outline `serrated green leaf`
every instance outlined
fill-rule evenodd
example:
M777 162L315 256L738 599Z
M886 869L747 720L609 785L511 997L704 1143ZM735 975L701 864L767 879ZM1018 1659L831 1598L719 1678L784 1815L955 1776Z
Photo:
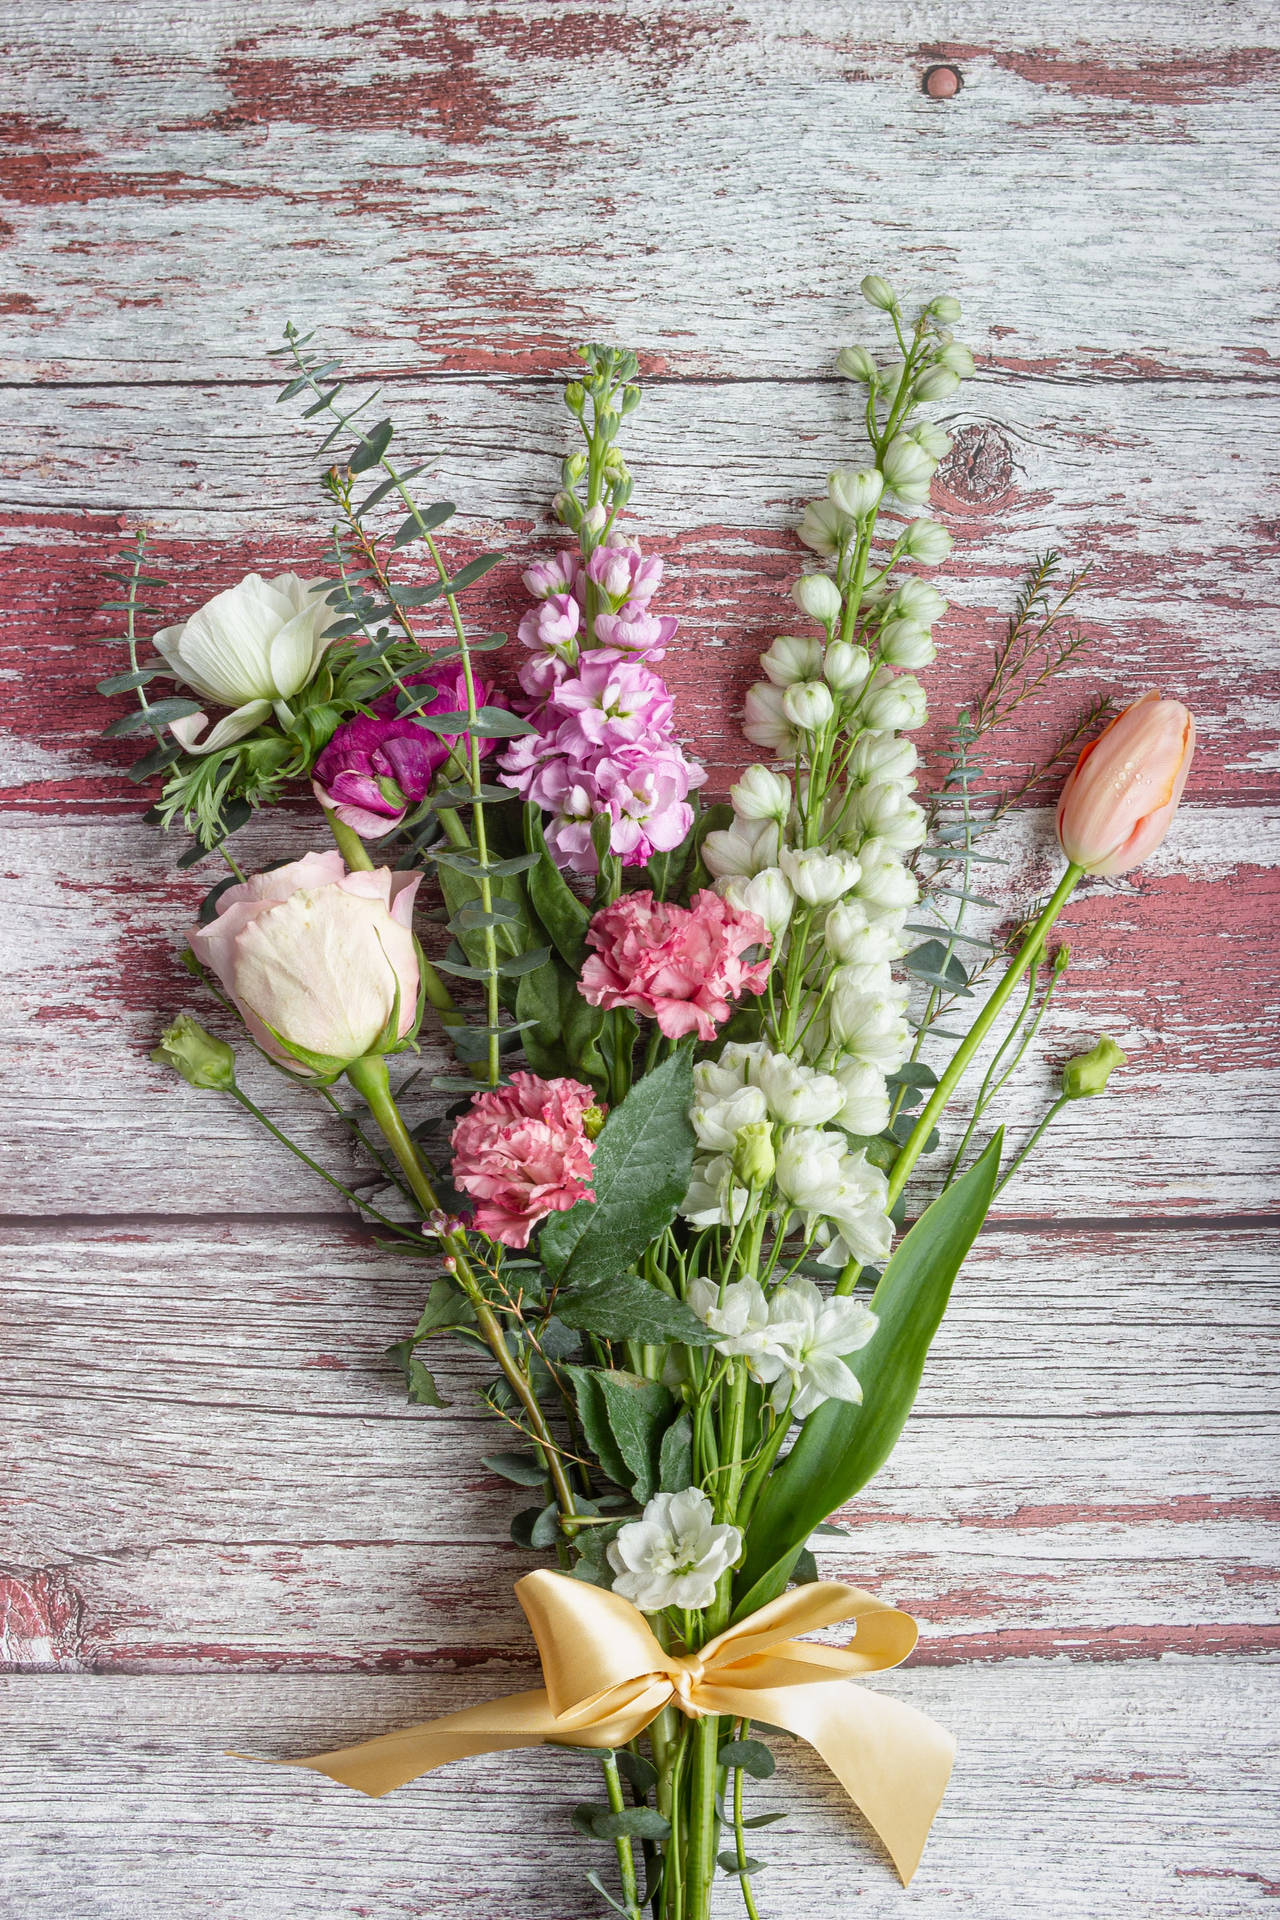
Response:
M662 1435L659 1454L659 1491L675 1493L682 1491L693 1483L692 1420L687 1412L681 1412Z
M626 1339L648 1344L680 1343L687 1346L709 1346L714 1337L689 1307L634 1273L623 1272L615 1276L561 1289L556 1296L556 1314L567 1326L612 1339Z
M631 1490L641 1506L651 1498L658 1484L660 1436L670 1422L673 1406L672 1395L662 1384L619 1370L601 1370L594 1375L609 1426L630 1477Z

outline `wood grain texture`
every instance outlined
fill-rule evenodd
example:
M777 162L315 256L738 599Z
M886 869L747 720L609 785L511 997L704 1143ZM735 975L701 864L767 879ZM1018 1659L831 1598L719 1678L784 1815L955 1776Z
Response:
M1131 1056L1106 1099L1071 1109L974 1249L902 1445L820 1553L824 1569L878 1587L924 1622L914 1667L883 1682L957 1728L962 1760L918 1880L904 1894L811 1755L789 1756L761 1804L789 1807L759 1888L774 1919L914 1910L958 1920L1242 1920L1275 1904L1276 926L1280 524L1274 262L1280 39L1259 0L1085 0L820 3L450 0L420 10L369 0L12 2L0 27L0 760L5 1416L0 1662L8 1666L0 1906L45 1920L308 1920L495 1911L584 1920L590 1856L562 1816L595 1787L577 1755L471 1763L375 1805L308 1777L221 1759L225 1747L297 1753L528 1683L528 1644L509 1583L529 1562L506 1537L515 1497L478 1463L492 1444L465 1362L438 1350L446 1413L409 1408L382 1350L410 1324L430 1268L380 1251L311 1177L219 1104L160 1075L145 1058L160 1020L193 1000L176 951L208 873L176 874L173 848L143 827L92 681L117 666L100 569L134 525L148 524L174 617L252 567L316 566L325 536L311 428L277 407L265 352L288 316L317 322L356 375L382 379L408 456L439 450L432 490L459 501L452 551L510 553L472 599L477 624L514 629L520 564L554 538L545 506L567 435L557 387L579 338L625 339L641 353L647 399L628 427L638 529L668 560L663 604L684 622L669 664L681 721L722 792L746 757L734 718L760 646L791 626L797 509L860 444L834 349L874 331L854 289L864 270L961 297L980 376L936 416L956 438L933 501L955 536L927 738L935 743L976 688L1028 555L1052 543L1095 568L1079 606L1094 645L995 762L1016 775L1097 690L1160 686L1196 708L1202 747L1175 835L1142 872L1081 890L1062 925L1074 958L1035 1065L1004 1113L1016 1138L1035 1122L1062 1058L1105 1027ZM989 889L1006 916L1050 879L1049 787L1001 833ZM299 1088L247 1072L307 1145L358 1165ZM244 835L251 862L299 852L315 831L303 805ZM937 60L963 74L955 100L928 101L920 77Z

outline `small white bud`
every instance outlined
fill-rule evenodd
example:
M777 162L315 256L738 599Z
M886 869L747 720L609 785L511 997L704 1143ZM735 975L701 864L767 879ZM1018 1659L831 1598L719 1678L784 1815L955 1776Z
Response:
M890 313L898 308L898 298L889 284L882 276L868 273L860 282L860 291L863 298L874 307Z
M858 739L849 758L847 770L849 780L855 784L867 784L880 780L893 780L906 787L915 786L914 773L919 757L915 744L907 738L884 734L863 733Z
M950 553L953 543L951 534L937 520L922 518L909 523L902 537L902 550L908 557L925 565L938 565Z
M779 636L762 657L761 663L767 677L775 686L786 687L798 681L815 679L821 674L822 660L822 643L813 637Z
M928 630L905 617L888 621L880 631L879 639L881 658L894 667L917 670L930 664L936 659L937 649Z
M795 732L782 713L782 691L779 686L761 682L752 686L745 695L743 732L747 740L769 752L776 753L791 753L795 744Z
M840 510L854 520L860 522L877 507L884 491L884 476L874 468L858 471L835 471L829 477L828 486L831 499Z
M945 344L937 355L937 363L952 372L961 380L971 377L975 371L974 357L970 349L960 342L952 341Z
M896 587L890 602L890 615L903 615L927 627L932 626L946 610L948 602L933 586L915 577L908 577Z
M852 890L860 880L860 862L846 852L825 852L819 848L793 850L784 848L778 858L782 870L798 898L810 905L830 904Z
M890 442L883 456L883 470L887 485L902 499L909 502L917 502L926 498L936 463L916 442L905 434L898 433Z
M893 359L878 372L876 384L878 391L886 401L892 402L898 395L906 369L905 362L901 359Z
M932 423L920 422L909 430L908 436L931 458L936 462L944 458L952 449L953 441L944 431Z
M752 765L730 789L730 799L736 813L746 820L772 819L784 823L790 810L791 790L788 778L761 765Z
M828 646L823 664L823 673L828 685L838 692L847 693L859 690L870 672L870 661L864 648L842 640L835 640Z
M961 378L946 365L936 365L924 372L915 384L915 395L917 400L926 403L939 401L948 398L959 386Z
M755 913L763 920L773 934L775 944L772 957L777 958L777 948L788 928L794 904L794 897L790 884L780 868L770 865L752 876L730 876L718 883L717 890L730 904L741 911Z
M873 730L903 730L921 726L928 715L923 687L912 675L905 674L895 678L889 678L868 696L862 710L862 716L867 727Z
M834 713L834 703L830 689L822 681L801 681L788 686L782 698L783 713L797 728L807 732L818 732L829 723Z
M581 523L584 530L592 534L599 534L603 532L608 520L607 510L602 503L597 503L583 514Z
M859 345L840 349L835 362L837 371L847 378L869 383L875 379L877 370L875 362L867 349Z
M791 596L804 613L828 626L840 617L843 600L834 581L827 574L815 573L803 576L794 583Z
M952 296L941 295L934 298L929 307L930 314L943 325L951 326L960 320L962 310L959 301Z
M853 523L832 501L824 499L807 504L797 531L799 539L813 551L824 556L831 556L837 553L840 543L854 531Z

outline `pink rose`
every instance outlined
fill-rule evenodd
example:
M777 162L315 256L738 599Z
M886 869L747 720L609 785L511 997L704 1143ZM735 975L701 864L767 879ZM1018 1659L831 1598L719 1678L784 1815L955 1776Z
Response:
M769 948L772 935L758 915L737 909L709 890L702 890L688 908L656 903L648 890L624 896L594 915L586 938L595 951L584 963L579 989L589 1004L609 1008L628 1007L656 1018L662 1032L673 1039L696 1029L700 1041L710 1041L732 1011L731 1002L745 992L762 993L769 973L768 955L748 963L742 956L751 947Z
M283 1065L304 1077L333 1078L353 1061L373 1052L387 1052L413 1031L417 1020L419 965L411 928L413 901L421 876L381 869L348 872L339 852L315 853L227 888L218 898L216 917L209 925L192 929L187 938L196 958L217 977L260 1047ZM395 1031L388 1031L399 993Z
M512 1248L526 1248L533 1227L544 1217L594 1197L591 1165L594 1147L585 1130L583 1115L597 1104L591 1088L567 1077L548 1081L528 1072L515 1072L507 1086L477 1094L452 1133L454 1185L476 1199L475 1229Z

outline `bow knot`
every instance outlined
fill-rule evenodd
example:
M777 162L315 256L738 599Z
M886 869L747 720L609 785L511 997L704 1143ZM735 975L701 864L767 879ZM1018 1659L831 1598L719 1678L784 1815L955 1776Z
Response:
M359 1745L295 1762L376 1797L456 1758L562 1742L608 1750L627 1744L673 1702L690 1719L708 1715L766 1722L798 1735L814 1747L883 1840L905 1883L914 1872L950 1774L955 1743L941 1726L893 1697L848 1684L853 1678L895 1667L910 1654L918 1635L913 1619L863 1590L825 1581L795 1588L730 1627L697 1651L674 1655L662 1647L642 1613L619 1595L544 1569L521 1578L515 1588L538 1645L546 1687L466 1709ZM791 1637L849 1621L856 1629L846 1646L832 1646Z

